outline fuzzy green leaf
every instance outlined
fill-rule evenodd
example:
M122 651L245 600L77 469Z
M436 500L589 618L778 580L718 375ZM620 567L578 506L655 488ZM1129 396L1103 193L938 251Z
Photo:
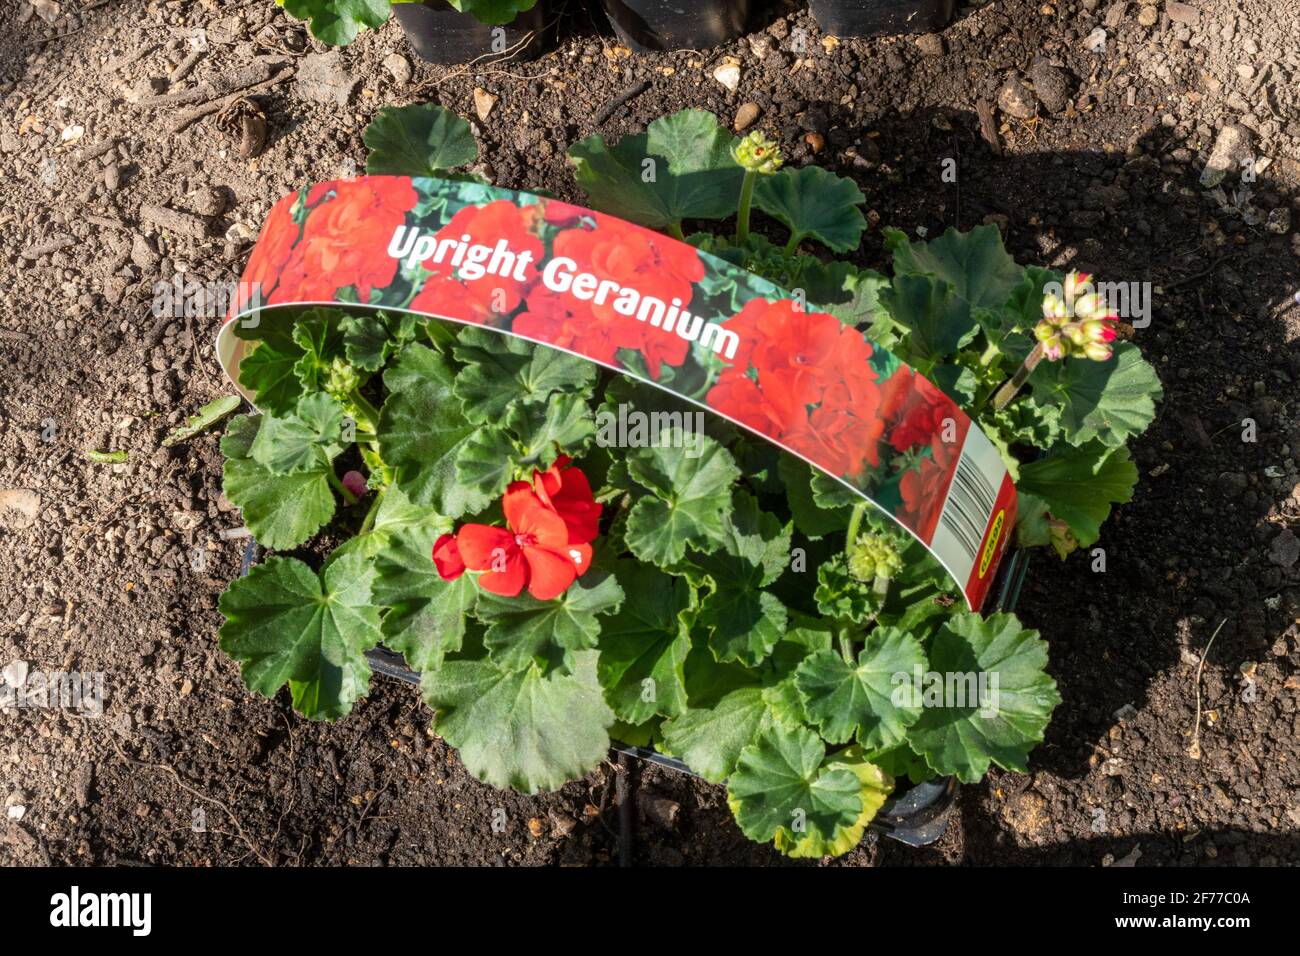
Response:
M336 719L347 714L356 700L366 693L371 672L364 653L380 641L379 610L370 603L372 571L360 555L351 555L329 566L319 576L299 560L275 556L252 568L247 576L235 580L221 597L219 607L225 617L219 640L221 649L240 662L243 679L250 689L269 698L288 683L296 710L311 719Z
M632 561L621 561L616 571L627 597L617 613L602 623L600 637L599 675L608 700L620 719L632 724L640 724L656 715L672 717L685 710L687 700L683 666L690 648L689 633L681 618L682 613L692 602L691 588L683 578L673 578L652 567Z
M1059 447L1046 457L1023 465L1017 487L1019 491L1036 496L1044 502L1052 515L1066 522L1080 546L1086 547L1098 540L1101 526L1109 516L1112 503L1129 503L1138 479L1138 472L1126 447L1108 448L1098 440L1078 448Z
M718 540L721 547L711 554L692 554L691 563L709 577L714 591L700 604L698 622L709 629L709 646L720 661L734 660L754 666L767 657L785 631L787 615L783 603L766 589L785 569L790 554L790 531L774 515L760 511L757 500L746 492L736 491L732 497L732 509L724 517Z
M390 394L382 409L378 436L382 459L396 471L397 482L414 503L432 506L449 519L480 511L490 503L491 495L461 484L456 473L456 458L462 447L479 429L465 418L453 393L454 372L442 356L422 345L408 345L383 377Z
M853 738L867 750L885 749L902 742L906 736L906 728L917 721L921 713L920 706L909 699L896 701L895 690L902 688L905 692L913 685L915 667L925 670L926 658L921 644L909 634L894 628L878 628L869 635L853 667L836 651L821 651L807 658L799 667L795 681L809 717L827 741L846 744Z
M390 15L391 0L276 0L293 17L300 20L310 20L310 28L312 35L325 44L336 46L349 44L362 31L368 28L373 29L383 25Z
M510 407L518 403L543 403L555 392L587 392L595 381L597 369L592 363L553 349L478 328L469 328L462 332L454 351L455 358L466 367L456 377L454 389L471 420L480 423L499 422Z
M663 739L670 752L685 762L691 770L710 782L719 783L726 779L734 769L741 753L755 738L759 731L771 723L771 715L761 687L745 686L727 692L709 707L690 707L680 715L665 722L662 728Z
M785 490L795 528L808 538L815 539L846 531L852 511L851 505L842 505L832 508L825 508L818 504L812 492L813 471L808 465L791 455L782 454L778 467L778 473Z
M576 652L595 647L602 629L598 616L615 613L625 597L614 575L591 569L557 598L541 602L524 591L513 598L484 591L480 594L476 616L488 626L485 643L493 659L504 667L520 669L536 659L549 667L570 666Z
M1003 306L1022 279L1023 271L1005 251L999 229L994 225L983 225L965 233L949 228L939 237L929 242L910 242L905 234L895 229L885 229L886 248L893 254L895 276L933 276L951 286L956 297L966 303L970 309L997 309Z
M993 762L1005 769L1026 772L1029 752L1041 741L1053 710L1061 702L1054 680L1045 673L1047 645L1035 631L1023 628L1012 614L994 614L987 618L963 611L942 624L934 638L929 651L930 671L952 677L952 695L928 680L921 690L922 716L908 731L908 742L938 774L953 774L966 783L978 782ZM979 676L984 674L986 694L980 699Z
M421 684L424 700L436 713L434 730L458 750L466 769L477 778L497 788L509 787L529 794L557 789L568 781L582 777L604 758L610 745L607 730L614 720L614 713L604 701L597 675L597 651L582 651L574 654L572 673L552 672L546 674L534 663L519 669L504 668L490 660L450 660L437 670L424 672Z
M312 469L278 476L247 455L256 439L263 416L238 416L231 423L220 447L226 458L223 467L223 490L228 499L240 509L245 523L257 540L265 547L282 550L297 547L306 541L333 517L336 502L328 478L329 464L319 464Z
M1109 447L1118 447L1147 428L1155 418L1155 401L1163 397L1163 391L1154 368L1143 359L1137 346L1127 342L1118 342L1111 359L1103 362L1075 359L1041 363L1029 379L1035 401L1061 406L1061 428L1065 437L1072 445L1081 446L1096 438Z
M328 469L333 459L342 451L341 436L344 413L340 404L326 393L312 393L299 400L294 414L283 417L265 415L250 450L250 457L273 474L279 475Z
M796 844L810 834L824 840L833 840L838 831L854 827L863 811L862 782L856 774L843 766L822 766L826 747L816 734L805 728L790 728L777 724L760 733L756 742L742 750L736 769L728 781L728 801L742 832L755 841L769 841L781 834L783 840Z
M504 25L513 22L519 14L533 8L539 0L448 0L452 7L462 12L470 14L483 23L489 25Z
M865 203L865 198L854 182L814 165L800 167L786 167L773 175L759 177L754 190L753 202L759 208L788 227L795 239L814 238L836 252L848 252L857 248L867 221L858 207Z
M692 459L682 452L684 439L679 429L673 428L659 445L629 450L627 465L630 477L654 494L639 498L632 507L627 524L627 545L637 558L668 568L683 559L687 546L702 552L714 551L722 540L725 517L731 508L731 486L741 476L729 452L717 442L705 436L694 436L700 455Z
M302 386L295 371L296 366L303 356L303 352L295 347L292 351L282 351L269 342L262 342L242 358L239 369L239 381L242 386L254 392L254 401L263 412L276 415L286 415L294 410L303 391Z
M862 801L862 811L851 826L837 826L828 836L813 828L809 828L795 840L782 830L775 835L774 844L778 850L793 858L815 858L839 856L850 851L858 845L871 821L876 815L893 789L893 780L887 772L865 759L861 748L851 746L831 756L823 765L830 770L848 769L858 779L860 786L859 795Z
M575 167L575 178L595 209L656 229L679 224L684 219L721 219L735 213L744 172L729 154L735 137L720 127L714 114L698 110L687 110L655 119L644 133L623 137L611 148L596 134L570 146L569 156Z
M978 327L971 313L969 304L955 293L952 286L931 276L902 274L896 275L890 287L880 291L879 298L896 325L906 331L906 352L908 359L914 362L936 361L951 355L974 334Z
M506 415L506 426L521 443L517 459L519 465L548 467L562 451L575 455L595 433L595 421L584 394L563 393L552 397L544 404L515 404Z
M414 104L406 106L381 108L366 129L362 138L368 150L366 169L368 174L405 175L415 177L437 177L447 171L476 162L478 146L468 122L449 110L430 104Z

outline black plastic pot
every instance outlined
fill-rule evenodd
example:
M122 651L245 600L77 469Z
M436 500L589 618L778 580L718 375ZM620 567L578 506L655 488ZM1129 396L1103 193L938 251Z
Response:
M844 37L934 32L942 29L952 18L956 0L810 0L811 12L823 33Z
M743 33L750 9L750 0L601 0L612 27L621 40L632 48L643 52L682 49L702 49L714 47L733 39Z
M394 3L393 10L413 49L422 59L439 64L486 62L507 57L514 59L528 59L536 56L545 45L548 31L548 0L541 0L530 10L520 13L512 23L502 26L488 26L470 14L457 11L444 0L427 0L423 3Z
M954 777L943 777L916 785L901 781L898 789L883 805L869 827L896 841L915 847L926 846L938 840L946 830L948 815L956 799L958 784ZM1010 614L1017 604L1028 566L1028 552L1018 550L1009 554L998 571L993 608ZM365 654L374 672L410 684L419 685L420 675L408 666L401 655L383 648L374 648ZM615 741L611 745L615 751L680 772L696 776L684 762L645 747L624 745ZM258 560L260 548L251 537L244 553L240 572L243 577Z

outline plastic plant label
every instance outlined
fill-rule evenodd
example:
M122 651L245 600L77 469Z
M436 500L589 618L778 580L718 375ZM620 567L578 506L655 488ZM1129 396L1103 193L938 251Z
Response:
M406 312L467 325L477 325L586 358L720 415L806 461L881 509L926 546L960 585L972 610L981 607L1015 523L1015 489L997 450L948 395L857 330L767 281L692 246L622 220L555 200L469 182L387 175L320 183L287 196L272 209L242 277L244 291L220 330L217 354L236 387L239 363L267 312L328 304L346 310Z

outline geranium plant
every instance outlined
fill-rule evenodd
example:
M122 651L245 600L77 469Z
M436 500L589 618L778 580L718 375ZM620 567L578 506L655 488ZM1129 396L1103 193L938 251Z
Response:
M331 45L345 45L351 43L361 31L380 27L389 18L393 4L408 2L422 2L422 0L276 0L277 4L296 19L309 21L309 28L313 36L322 42ZM519 13L532 9L539 0L446 0L447 4L458 11L472 15L485 24L501 25L511 23Z
M922 528L938 520L936 482L955 452L936 436L936 415L956 400L999 450L1019 488L1018 544L1068 551L1095 543L1112 504L1128 501L1138 474L1125 446L1152 421L1159 381L1081 277L1014 263L993 226L917 243L889 229L892 277L804 250L852 253L866 227L857 186L825 169L783 166L777 144L756 133L737 141L706 112L679 112L610 147L595 136L572 146L577 181L599 213L540 198L517 202L451 170L476 158L465 124L437 107L386 109L367 133L371 170L436 178L371 177L308 188L275 207L244 278L262 283L267 303L359 302L367 312L328 307L266 309L240 336L257 342L238 372L260 412L233 420L223 441L225 490L260 543L277 551L222 595L221 647L239 662L248 687L269 697L288 684L295 708L310 718L341 718L368 689L367 651L381 644L406 656L441 734L479 780L528 792L553 789L592 770L615 739L672 753L709 781L723 783L740 829L796 857L843 853L854 846L898 780L950 775L977 782L992 764L1023 771L1059 700L1042 637L1007 613L973 614L940 564L894 520ZM372 258L355 251L391 237L414 211L440 213L438 241L468 238L488 224L536 262L548 253L593 263L615 286L633 283L742 332L734 355L612 315L604 305L559 296L524 266L505 279L420 256ZM611 423L636 412L670 423L656 441L610 440ZM576 350L674 390L686 401L568 354L498 333L505 330ZM993 690L955 701L942 685L954 675L993 676ZM769 436L828 470L820 471L721 416L762 415ZM794 297L774 303L744 294L756 275L777 283ZM682 237L687 224L735 219L736 231L696 231L683 246L643 227ZM415 313L445 313L451 302L484 326L457 327ZM887 515L836 479L867 477ZM748 270L722 270L701 249ZM836 363L868 371L845 379Z

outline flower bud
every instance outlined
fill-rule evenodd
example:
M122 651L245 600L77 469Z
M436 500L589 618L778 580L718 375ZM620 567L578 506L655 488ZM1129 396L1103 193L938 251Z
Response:
M1067 275L1062 285L1062 297L1051 291L1044 295L1042 303L1042 319L1035 325L1034 336L1041 346L1044 357L1052 362L1067 357L1104 361L1112 356L1113 350L1108 343L1116 337L1113 324L1118 316L1108 312L1103 298L1091 289L1090 274L1073 272Z
M768 175L776 173L782 166L783 162L779 145L756 130L746 135L732 150L732 155L736 162L748 171Z
M897 546L883 535L868 533L860 534L850 551L848 558L848 568L851 575L858 580L865 583L873 582L880 578L892 578L902 570L903 563Z

